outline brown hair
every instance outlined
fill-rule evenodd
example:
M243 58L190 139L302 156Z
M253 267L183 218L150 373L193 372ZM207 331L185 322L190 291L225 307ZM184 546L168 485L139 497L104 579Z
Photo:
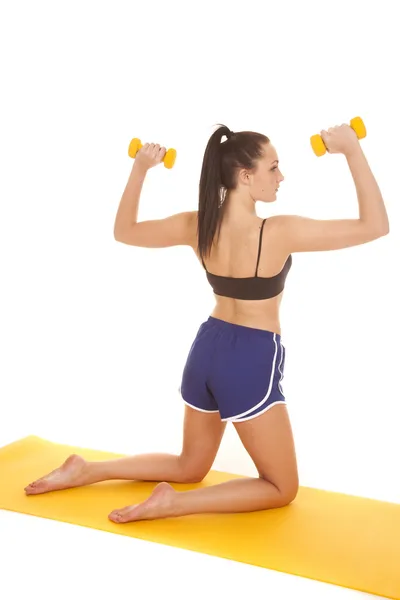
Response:
M210 253L214 238L217 231L219 236L222 219L224 214L225 204L220 205L221 193L222 189L230 190L235 189L238 169L243 169L253 170L256 166L256 161L263 157L263 145L270 142L268 137L259 133L248 131L232 133L226 125L219 125L211 136L206 147L203 159L199 185L198 226L198 250L201 260ZM228 138L221 143L223 135Z

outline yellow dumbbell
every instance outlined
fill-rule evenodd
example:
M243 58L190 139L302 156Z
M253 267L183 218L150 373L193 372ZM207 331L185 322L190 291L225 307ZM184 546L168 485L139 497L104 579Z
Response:
M310 140L312 148L315 154L319 157L326 153L326 147L321 136L319 134L311 136ZM350 125L357 135L358 139L366 138L366 129L363 120L359 117L355 117L350 121Z
M169 169L171 169L175 163L176 155L177 154L175 149L168 149L163 159L164 166ZM128 153L131 158L135 158L137 153L143 146L140 139L136 138L131 140L129 147Z

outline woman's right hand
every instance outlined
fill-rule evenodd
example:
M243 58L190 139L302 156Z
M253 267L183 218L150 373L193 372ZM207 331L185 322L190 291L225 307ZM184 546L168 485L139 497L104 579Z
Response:
M345 155L352 151L355 147L359 146L359 140L354 130L347 124L342 124L342 125L333 127L326 130L322 130L320 134L329 153L342 153Z
M141 167L147 170L151 168L156 166L162 162L166 153L166 148L162 147L158 144L150 143L146 143L138 152L135 158L135 162Z

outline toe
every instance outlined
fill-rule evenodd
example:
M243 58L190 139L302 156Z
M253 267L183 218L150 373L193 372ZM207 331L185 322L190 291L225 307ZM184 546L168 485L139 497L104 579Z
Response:
M131 506L129 506L119 509L117 509L113 511L109 514L109 518L113 521L117 523L122 523L127 522L132 519L132 515L133 509L137 506L135 505Z
M30 493L35 492L37 488L37 484L34 482L32 483L31 483L23 489L27 492Z
M117 511L114 511L109 514L109 519L112 521L117 523L120 522L121 518L121 514Z
M38 480L28 485L25 489L28 493L32 494L39 493L46 491L46 490L48 486L46 481L44 480Z

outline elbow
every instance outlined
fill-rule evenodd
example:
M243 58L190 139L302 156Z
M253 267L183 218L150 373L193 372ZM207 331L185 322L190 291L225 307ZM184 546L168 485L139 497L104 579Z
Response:
M374 230L373 235L373 239L378 239L387 235L391 232L390 231L389 223L386 224Z
M382 220L381 227L381 237L385 236L389 234L390 230L389 219L386 210Z
M381 235L382 237L388 235L390 231L389 221L387 217L382 225L381 230Z
M116 226L114 226L113 235L115 241L120 242L122 241L122 233L120 229Z

